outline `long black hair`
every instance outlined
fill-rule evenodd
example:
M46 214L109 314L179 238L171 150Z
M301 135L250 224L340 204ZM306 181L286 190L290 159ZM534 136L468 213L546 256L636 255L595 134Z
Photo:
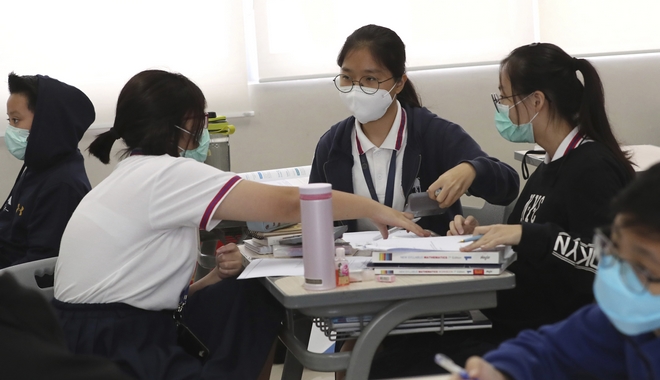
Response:
M177 126L183 128L187 120L192 120L193 125L191 133L196 142L202 134L205 123L205 114L206 100L200 88L183 75L159 70L147 70L137 74L128 81L121 91L118 99L115 119L112 129L99 135L88 148L89 152L107 164L112 146L116 139L122 138L128 147L124 155L138 148L143 155L160 155L167 154L175 157L179 156L178 142L182 132Z
M634 172L629 154L622 151L617 140L613 134L605 109L604 93L602 83L596 70L589 61L572 57L557 46L549 43L536 43L516 48L501 63L501 68L508 76L511 82L512 94L516 98L521 99L535 91L542 91L549 104L551 115L557 115L574 127L578 126L580 133L593 140L604 144L626 168L632 177ZM578 78L577 71L582 74L584 85Z
M405 64L406 60L405 46L403 42L395 32L388 28L371 24L362 27L354 31L346 40L337 58L337 64L341 67L348 53L356 49L367 48L374 59L388 69L392 74L396 81L400 81L406 70ZM397 95L397 99L401 102L413 107L421 107L421 101L409 77L401 92Z

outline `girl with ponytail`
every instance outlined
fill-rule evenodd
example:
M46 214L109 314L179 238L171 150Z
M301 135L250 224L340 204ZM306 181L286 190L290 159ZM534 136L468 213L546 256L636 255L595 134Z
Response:
M511 338L524 329L533 329L565 319L581 307L593 302L592 286L598 263L593 244L594 229L612 223L608 210L609 202L633 179L634 171L628 155L622 151L613 133L605 110L603 86L596 70L589 61L572 57L554 44L537 43L515 49L501 62L499 94L492 95L495 106L495 124L501 135L509 141L535 143L545 149L545 160L528 179L506 224L482 226L472 217L457 216L450 226L449 235L475 234L484 236L463 250L468 251L480 248L489 249L499 245L511 245L517 253L517 260L508 269L516 275L516 288L498 293L497 308L484 311L493 323L493 329L479 339L495 345L505 339ZM463 362L468 354L479 355L485 352L473 350L453 359Z

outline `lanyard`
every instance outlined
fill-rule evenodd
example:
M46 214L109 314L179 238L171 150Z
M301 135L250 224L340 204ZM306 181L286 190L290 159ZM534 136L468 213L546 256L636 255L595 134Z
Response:
M392 208L394 191L394 182L396 174L396 156L402 145L403 133L406 121L406 114L405 109L402 108L401 121L397 135L396 143L390 161L384 205ZM356 140L361 166L368 189L373 200L379 202L372 179L368 162L365 153L362 149L359 138L356 133Z
M567 147L564 153L564 157L566 155L572 150L577 147L579 142L582 140L583 136L583 135L579 134L579 133L575 135Z

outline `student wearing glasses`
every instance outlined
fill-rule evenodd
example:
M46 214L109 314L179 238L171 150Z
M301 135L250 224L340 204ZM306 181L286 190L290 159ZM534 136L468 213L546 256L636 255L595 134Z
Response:
M660 200L660 164L656 164L641 175L614 200L612 209L615 214L614 222L607 228L597 231L594 240L594 252L600 259L593 288L597 303L584 307L562 322L543 327L536 331L530 330L524 331L514 339L504 342L497 350L490 352L482 358L474 357L467 361L466 368L471 378L482 380L519 379L658 379L660 375Z
M469 251L479 248L492 248L500 244L511 245L517 253L517 260L507 268L516 275L516 288L498 292L496 308L482 310L493 323L492 329L453 332L440 336L428 334L407 338L400 348L374 361L373 370L384 377L407 376L437 372L433 360L434 352L442 352L461 364L471 355L481 355L525 329L533 329L563 320L582 307L593 302L592 286L598 262L594 255L592 242L595 228L612 222L608 212L609 202L634 178L634 171L627 154L622 151L612 132L605 109L602 84L596 70L587 60L574 58L555 45L544 42L515 48L500 64L500 94L493 96L495 107L495 126L503 138L513 142L537 143L546 151L545 160L528 179L509 217L507 224L482 226L471 216L457 215L451 223L448 235L484 234L481 238L462 250ZM392 369L397 356L401 358L400 368Z
M347 38L337 58L341 73L335 77L334 83L342 100L353 115L333 126L322 136L317 145L310 175L310 182L331 182L333 189L349 192L373 199L398 210L403 210L408 196L413 192L429 191L429 196L436 199L441 207L449 209L444 214L422 218L418 223L423 227L443 235L454 216L463 213L459 199L466 191L493 204L507 205L518 196L519 178L514 169L494 158L488 156L461 127L439 117L423 107L412 83L405 73L405 46L397 34L388 28L374 25L367 25L356 30ZM367 220L345 220L351 231L374 229ZM436 197L435 189L442 189Z

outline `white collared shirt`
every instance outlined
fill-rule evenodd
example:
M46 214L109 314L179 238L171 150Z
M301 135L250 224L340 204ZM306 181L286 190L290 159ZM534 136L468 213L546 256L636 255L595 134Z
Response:
M562 157L567 153L567 149L571 143L578 133L579 129L578 127L574 127L574 129L564 138L555 152L554 157L550 158L549 154L546 153L544 160L545 164L555 161ZM581 135L576 142L573 147L574 148L582 144L583 143L593 141Z
M402 177L402 168L404 153L407 141L407 129L405 124L401 127L401 120L403 111L399 102L395 100L397 104L397 113L387 136L380 147L375 146L364 133L361 125L356 118L354 131L352 135L352 152L354 163L352 171L353 187L354 194L370 198L371 196L362 169L356 139L359 139L362 149L366 156L374 186L379 202L384 204L386 192L389 168L393 150L395 150L400 126L403 130L401 144L396 156L396 171L394 181L394 194L392 208L402 211L405 205L405 196L401 185ZM377 229L369 219L358 219L358 231Z

